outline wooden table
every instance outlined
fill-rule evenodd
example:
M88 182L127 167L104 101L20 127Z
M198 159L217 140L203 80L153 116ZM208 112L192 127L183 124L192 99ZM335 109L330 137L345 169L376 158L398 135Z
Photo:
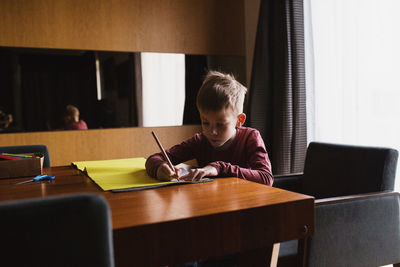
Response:
M159 266L175 264L200 259L212 258L239 252L239 265L248 266L265 265L270 259L274 248L273 244L294 239L304 239L314 233L314 199L311 197L235 178L220 178L207 183L172 186L155 189L118 193L104 192L86 176L70 166L46 168L44 173L57 176L53 182L31 183L16 186L12 184L29 178L7 179L0 180L0 201L21 199L82 192L91 192L103 195L110 205L112 216L115 259L116 266Z

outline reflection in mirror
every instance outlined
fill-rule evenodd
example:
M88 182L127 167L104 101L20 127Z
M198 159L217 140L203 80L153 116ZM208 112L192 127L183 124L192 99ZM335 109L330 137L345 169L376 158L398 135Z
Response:
M204 76L209 69L222 71L234 74L238 80L245 84L245 58L237 56L217 56L146 53L68 50L2 47L0 51L0 72L1 90L0 107L7 114L12 114L13 120L8 131L34 131L63 130L63 116L66 105L71 104L79 108L80 118L86 121L89 129L143 126L158 126L200 123L195 103L195 98Z

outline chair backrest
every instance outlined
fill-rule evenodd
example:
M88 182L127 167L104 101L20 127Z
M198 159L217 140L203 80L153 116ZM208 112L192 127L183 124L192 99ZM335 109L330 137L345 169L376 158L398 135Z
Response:
M397 165L398 154L397 150L389 148L358 146L311 142L308 147L306 156L302 186L302 192L317 198L323 198L390 190L394 190L394 184Z
M102 196L94 194L84 194L80 194L5 202L0 204L0 256L3 266L114 266L111 221L108 204Z
M333 201L329 203L316 204L315 217L315 234L309 239L308 246L307 267L320 267L353 266L351 267L381 266L400 263L400 194L396 192L386 193L382 193L372 194L367 197L361 196L341 201Z
M0 146L0 153L34 153L39 152L43 154L44 156L43 167L50 167L50 157L48 149L46 145L22 145L18 146Z

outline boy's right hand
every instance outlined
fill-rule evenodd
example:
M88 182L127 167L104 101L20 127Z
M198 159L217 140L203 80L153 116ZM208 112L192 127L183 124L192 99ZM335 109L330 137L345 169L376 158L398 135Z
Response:
M167 163L163 163L158 167L157 172L157 179L161 180L162 181L170 181L173 179L178 179L179 170L177 167L173 167L175 168L175 172L174 174L174 170L171 169Z

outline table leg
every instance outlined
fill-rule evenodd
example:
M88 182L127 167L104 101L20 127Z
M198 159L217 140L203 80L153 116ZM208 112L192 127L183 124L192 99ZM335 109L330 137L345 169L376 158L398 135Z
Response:
M299 239L298 244L298 266L304 267L305 266L306 266L308 243L308 238L301 238L303 239Z
M278 244L271 244L271 246L266 247L253 250L239 253L238 256L238 267L256 267L260 266L267 267L276 267L277 265L278 255L279 253L280 243L276 243Z

